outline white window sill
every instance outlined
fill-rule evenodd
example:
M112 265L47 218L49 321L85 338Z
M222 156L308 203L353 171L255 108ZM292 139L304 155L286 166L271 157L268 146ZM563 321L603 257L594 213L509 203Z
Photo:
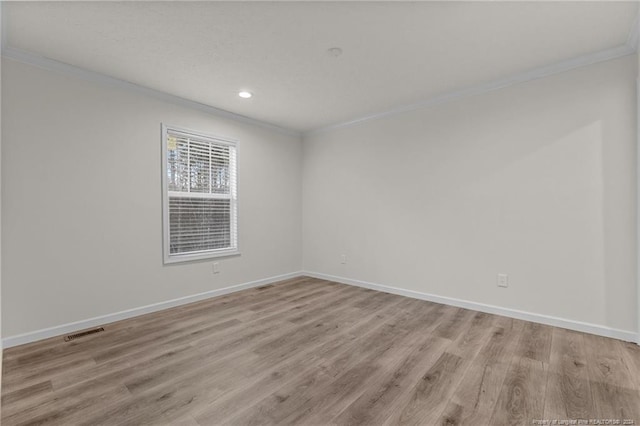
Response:
M238 249L225 249L223 250L216 250L186 254L170 255L169 256L165 255L164 264L170 264L187 262L201 260L218 258L222 257L237 256L241 254Z

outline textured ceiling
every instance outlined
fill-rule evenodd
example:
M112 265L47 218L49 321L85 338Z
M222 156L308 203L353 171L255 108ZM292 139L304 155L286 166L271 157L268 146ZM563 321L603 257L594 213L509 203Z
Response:
M347 2L41 2L4 2L7 45L36 54L294 130L305 131L414 103L454 89L482 83L569 58L624 45L637 12L636 2ZM241 88L254 92L254 99L242 100L236 94ZM337 46L345 52L339 57L330 56L326 49Z

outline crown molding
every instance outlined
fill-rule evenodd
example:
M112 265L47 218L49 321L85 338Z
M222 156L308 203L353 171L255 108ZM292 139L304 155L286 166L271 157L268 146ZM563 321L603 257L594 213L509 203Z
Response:
M274 131L287 135L301 137L301 132L231 112L154 89L116 78L94 71L89 70L41 56L24 50L5 45L2 49L2 57L11 59L47 70L73 76L85 80L116 88L135 92L177 105L201 111L216 116ZM6 42L3 36L3 44Z
M583 67L615 59L636 53L638 46L638 25L633 28L625 45L558 62L554 64L537 68L497 80L445 93L419 102L364 116L351 120L322 127L303 132L285 128L266 122L255 119L143 86L96 72L61 62L6 45L6 37L2 36L2 57L11 59L44 69L74 76L81 79L140 93L171 103L197 110L216 116L256 126L292 136L301 136L305 137L354 126L364 122L376 120L416 110L428 108L468 97L479 95L514 85L538 79ZM3 22L2 30L4 33L6 26Z
M504 78L481 84L472 86L442 94L416 103L401 106L347 121L314 129L303 133L303 138L331 131L351 127L366 122L380 119L416 110L428 108L469 97L483 94L500 89L572 70L578 68L627 56L635 53L637 49L626 44L617 47L561 61L551 65L536 68Z
M504 78L448 92L414 103L400 106L346 121L328 125L305 131L299 131L282 127L271 123L238 114L116 78L97 72L85 69L44 57L27 51L9 46L7 40L6 14L2 12L5 0L0 0L0 16L2 56L45 69L75 76L82 79L137 92L171 103L205 112L212 115L267 129L291 136L306 137L354 126L364 122L376 120L416 110L428 108L468 97L479 95L514 85L538 79L583 67L627 56L638 52L640 35L640 8L637 14L624 45L585 55L568 59L546 66L536 68Z

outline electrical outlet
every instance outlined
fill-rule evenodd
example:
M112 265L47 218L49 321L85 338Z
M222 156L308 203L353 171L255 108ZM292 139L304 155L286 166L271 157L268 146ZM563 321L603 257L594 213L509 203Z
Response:
M347 258L346 254L342 254L341 256L341 260L340 263L342 264L346 264L347 262Z
M509 285L508 275L506 274L498 274L497 277L497 286L507 288Z
M212 270L213 274L217 274L221 272L220 271L219 262L214 262L212 266Z

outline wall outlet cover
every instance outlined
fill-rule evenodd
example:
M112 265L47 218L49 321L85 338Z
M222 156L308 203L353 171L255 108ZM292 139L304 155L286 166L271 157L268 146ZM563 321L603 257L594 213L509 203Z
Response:
M509 285L508 275L506 274L498 274L497 277L497 283L498 287L502 287L507 288Z

